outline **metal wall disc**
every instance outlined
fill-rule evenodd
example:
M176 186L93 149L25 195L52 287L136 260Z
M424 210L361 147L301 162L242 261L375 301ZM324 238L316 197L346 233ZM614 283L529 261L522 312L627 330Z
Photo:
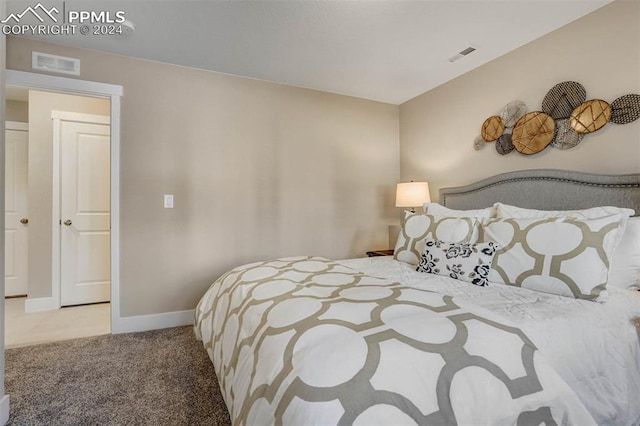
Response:
M634 121L640 118L640 95L636 94L628 94L618 98L611 103L611 114L610 121L617 124L626 124Z
M487 118L483 124L481 134L484 140L488 142L495 141L498 137L502 135L505 127L501 117L497 116L492 116Z
M555 123L552 117L544 112L537 111L528 113L519 119L514 128L512 134L512 141L517 151L524 154L529 155L537 153L546 148L554 137Z
M586 90L581 84L573 81L566 81L557 84L547 93L542 102L541 110L555 119L559 119L568 118L575 108L586 100Z
M473 145L475 150L477 151L485 147L487 143L485 141L482 137L483 136L477 136L474 140Z
M556 126L555 135L551 145L556 148L564 150L572 148L578 145L582 141L584 134L577 133L570 125L569 119L561 119L555 121Z
M513 127L519 118L520 118L527 112L527 108L525 104L521 101L516 100L509 103L504 107L501 114L501 118L506 128L507 127Z
M512 134L504 134L498 138L495 144L496 151L500 154L505 155L515 150L515 147L512 142Z
M611 107L606 101L595 99L584 102L575 108L571 114L570 119L570 126L578 133L591 133L603 127L609 121L611 114Z

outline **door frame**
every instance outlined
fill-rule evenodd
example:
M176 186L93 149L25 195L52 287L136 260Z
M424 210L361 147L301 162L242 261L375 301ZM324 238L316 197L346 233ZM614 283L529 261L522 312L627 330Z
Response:
M58 310L61 306L61 243L60 214L61 202L60 198L61 186L61 165L60 161L61 153L61 124L63 121L110 125L111 120L109 116L54 110L50 112L53 125L53 150L52 209L52 296Z
M120 246L119 242L120 230L120 171L120 148L121 98L123 91L123 86L42 74L12 70L6 70L5 79L5 84L33 89L104 98L110 99L110 114L111 122L110 127L111 153L110 184L111 182L110 201L111 214L110 219L111 229L110 240L111 268L110 272L111 278L111 300L110 305L111 309L110 322L112 333L122 332L124 327L120 314ZM4 197L4 187L2 187L0 196ZM0 263L5 261L1 258ZM49 307L50 310L56 307Z
M28 134L29 127L27 122L17 121L5 120L5 131L14 131L25 132ZM7 190L6 189L6 179L3 187L3 191ZM6 298L6 285L5 288L5 294L2 295ZM4 269L6 274L6 264ZM5 239L6 237L6 228L5 229ZM6 148L6 142L5 144L5 150ZM4 226L6 227L6 221ZM5 159L6 161L6 154ZM5 219L6 220L6 216Z

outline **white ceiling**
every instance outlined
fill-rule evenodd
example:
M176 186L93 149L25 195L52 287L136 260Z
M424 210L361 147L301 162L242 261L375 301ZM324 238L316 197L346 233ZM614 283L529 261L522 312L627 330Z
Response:
M136 32L124 36L56 35L33 37L60 44L91 49L198 68L396 104L402 103L603 6L612 0L481 0L415 1L381 0L341 1L281 0L245 1L239 0L217 1L136 0L124 1L97 0L87 1L66 0L64 10L124 11L127 19L135 24ZM37 1L7 0L7 12L20 12ZM452 64L448 59L471 44L478 50ZM62 10L63 2L41 0L47 8L55 5Z

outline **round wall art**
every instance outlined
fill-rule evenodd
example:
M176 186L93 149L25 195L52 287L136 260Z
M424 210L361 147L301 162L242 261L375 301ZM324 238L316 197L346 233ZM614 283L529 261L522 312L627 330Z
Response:
M636 94L628 94L618 98L611 103L611 114L610 121L617 124L626 124L634 121L640 118L640 95Z
M525 104L521 101L516 100L509 103L504 107L501 114L501 118L503 122L505 127L509 128L514 126L518 119L519 119L527 112L527 108Z
M486 143L482 136L477 136L474 141L473 144L475 150L479 150L485 147Z
M516 150L521 153L529 155L537 153L541 151L549 145L554 136L555 124L553 118L549 115L540 111L528 113L521 117L515 125L512 134L512 142Z
M495 141L498 137L502 135L505 127L501 117L497 116L491 116L485 120L482 126L481 134L484 140L488 142Z
M526 113L528 107L521 101L512 101L505 105L499 115L490 116L483 122L481 134L474 142L474 149L479 150L485 146L480 141L491 142L496 141L495 148L500 155L505 155L515 150L523 154L530 155L540 152L550 145L561 150L568 150L580 144L585 134L592 133L604 127L607 123L624 124L634 122L640 118L640 94L627 94L619 97L610 104L602 99L586 100L586 90L580 83L573 81L564 81L553 86L544 97L540 111Z
M572 148L578 145L582 141L584 134L577 133L571 126L568 119L560 119L555 121L556 127L554 139L551 143L553 147L564 150Z
M581 84L573 81L566 81L557 84L547 93L542 102L541 110L555 119L559 119L568 118L575 108L586 100L586 90Z
M515 149L515 147L512 142L512 134L506 133L498 138L495 144L496 151L500 154L503 155L509 154L511 152Z
M585 102L576 107L572 112L570 116L570 126L578 133L591 133L603 127L608 122L611 115L611 107L606 101L596 99Z

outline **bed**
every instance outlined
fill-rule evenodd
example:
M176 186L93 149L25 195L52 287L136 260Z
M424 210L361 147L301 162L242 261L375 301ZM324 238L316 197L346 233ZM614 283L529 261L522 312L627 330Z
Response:
M196 307L195 329L214 365L233 424L487 424L591 424L640 425L640 346L634 318L640 317L640 293L629 286L629 276L638 285L638 257L628 258L640 240L631 230L640 227L628 208L640 213L640 174L608 176L556 170L531 170L498 175L464 187L441 189L439 205L426 206L427 212L405 217L395 256L334 261L316 257L276 259L240 266L224 274L212 285ZM538 216L549 211L578 209L586 216ZM625 287L612 286L622 279L612 274L624 264ZM427 234L415 231L416 223L430 230ZM568 243L578 235L584 237L578 244ZM467 270L465 262L473 257L472 267ZM622 263L617 248L627 256ZM614 210L597 210L608 205Z

